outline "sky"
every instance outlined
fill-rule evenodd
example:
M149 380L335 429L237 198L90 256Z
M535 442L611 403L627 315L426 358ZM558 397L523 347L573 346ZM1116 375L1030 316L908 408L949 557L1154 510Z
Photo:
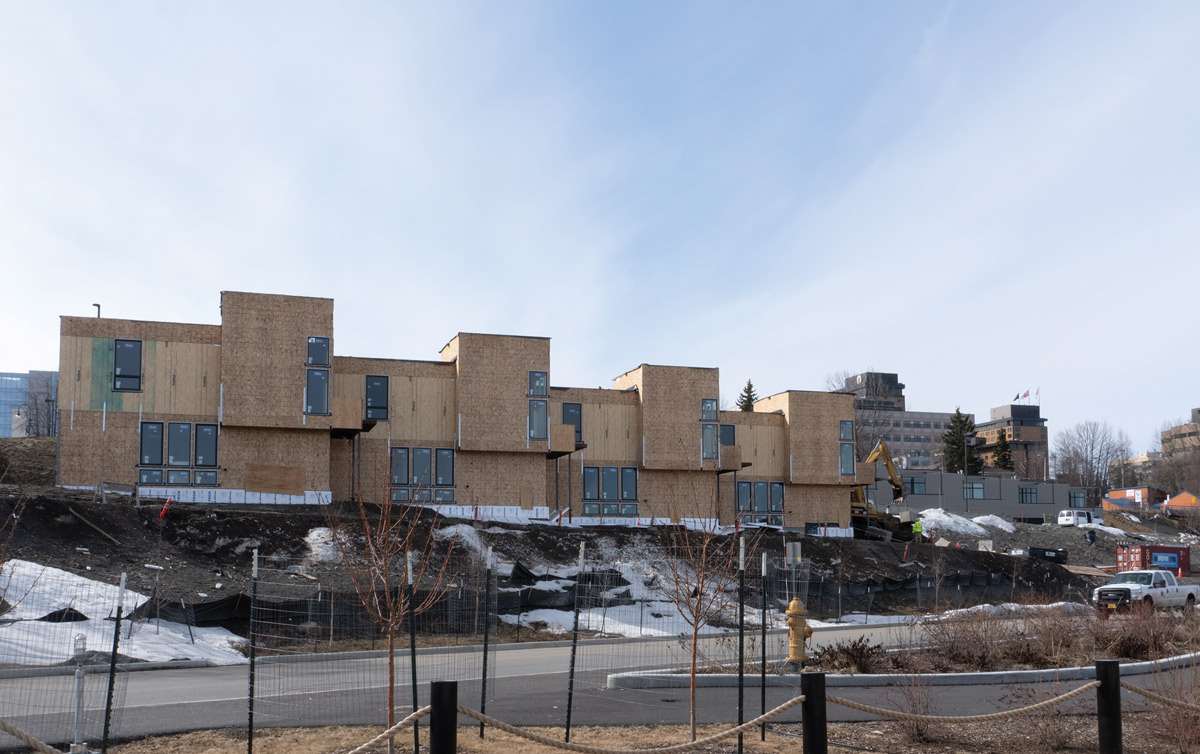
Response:
M822 390L831 372L898 372L912 410L973 412L981 419L1025 390L1038 393L1052 433L1086 420L1108 421L1144 451L1161 424L1200 405L1200 340L1195 313L1200 265L1200 3L954 3L457 2L33 3L0 0L0 265L4 282L2 372L58 368L58 316L94 316L98 302L105 317L218 324L223 290L333 297L338 355L430 359L459 331L550 336L552 385L601 386L641 363L720 367L722 401L731 405L748 378L762 396L789 389Z

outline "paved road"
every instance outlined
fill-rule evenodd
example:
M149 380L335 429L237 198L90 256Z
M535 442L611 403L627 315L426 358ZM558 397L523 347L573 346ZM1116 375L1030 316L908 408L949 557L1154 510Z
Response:
M379 657L352 659L326 657L309 662L261 663L257 675L256 726L344 724L376 724L383 720L386 663ZM124 709L116 731L122 738L208 728L245 727L247 716L247 666L223 667L142 671L127 674ZM661 641L589 642L582 645L577 658L578 671L573 719L575 725L685 723L688 715L688 689L603 690L604 677L611 672L684 664L686 658L678 641ZM495 665L489 672L488 713L518 725L563 725L565 714L569 646L509 645L494 653ZM449 674L460 680L460 699L468 706L479 708L479 652L426 650L418 661L420 691L423 698L430 681ZM931 694L934 711L970 714L1020 706L1004 687L936 687ZM819 645L859 636L890 644L905 643L914 639L908 627L852 626L817 629L813 642ZM709 722L734 722L737 718L737 688L712 688L698 692L698 717ZM895 690L849 688L830 690L838 695L883 706L905 706ZM17 678L0 680L0 709L14 709L29 686ZM411 710L408 660L406 655L397 658L397 704L404 711ZM56 676L38 680L60 694L71 689L72 676ZM799 692L774 686L767 693L768 710ZM761 701L758 687L745 690L747 719L756 716ZM830 720L857 720L869 717L836 705L829 708ZM780 721L799 721L798 707L782 716ZM709 650L727 639L716 637L704 640ZM1084 694L1082 708L1095 704ZM10 720L21 727L23 719L9 716ZM782 632L768 641L784 641ZM36 718L23 721L36 729Z

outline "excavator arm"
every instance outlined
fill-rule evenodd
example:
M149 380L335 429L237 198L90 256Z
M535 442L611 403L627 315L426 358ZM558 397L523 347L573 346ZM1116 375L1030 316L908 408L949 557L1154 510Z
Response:
M881 438L865 460L869 463L873 464L880 460L883 460L888 476L888 481L892 488L893 502L902 502L906 492L902 479L898 473L886 442Z

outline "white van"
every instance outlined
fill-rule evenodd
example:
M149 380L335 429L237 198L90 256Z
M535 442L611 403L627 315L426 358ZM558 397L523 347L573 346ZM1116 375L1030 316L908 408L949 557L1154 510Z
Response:
M1094 513L1086 510L1072 509L1059 511L1057 521L1059 526L1074 526L1080 524L1092 524L1103 525L1103 519L1099 512Z

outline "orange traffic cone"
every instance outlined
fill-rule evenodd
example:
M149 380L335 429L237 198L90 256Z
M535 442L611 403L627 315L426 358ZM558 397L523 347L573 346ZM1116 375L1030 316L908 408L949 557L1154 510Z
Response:
M1180 565L1177 572L1177 576L1178 578L1182 578L1182 568Z

